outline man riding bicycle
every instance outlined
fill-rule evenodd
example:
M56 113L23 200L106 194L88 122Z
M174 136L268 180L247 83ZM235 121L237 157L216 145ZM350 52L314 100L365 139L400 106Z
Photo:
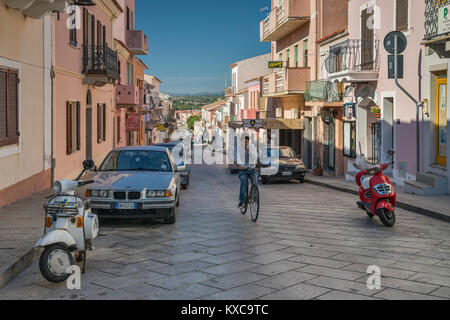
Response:
M247 189L248 189L248 179L256 179L254 170L256 166L258 155L257 151L254 145L250 143L250 138L246 135L244 142L244 150L238 148L237 153L237 159L238 169L240 170L239 177L241 182L240 186L240 190L239 203L238 207L241 208L245 206Z

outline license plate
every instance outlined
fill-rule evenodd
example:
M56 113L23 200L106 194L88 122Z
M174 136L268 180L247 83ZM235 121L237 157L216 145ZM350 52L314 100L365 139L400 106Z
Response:
M282 175L285 176L292 176L293 173L291 172L283 172Z
M123 210L130 210L137 209L137 204L133 203L117 203L116 205L116 209Z

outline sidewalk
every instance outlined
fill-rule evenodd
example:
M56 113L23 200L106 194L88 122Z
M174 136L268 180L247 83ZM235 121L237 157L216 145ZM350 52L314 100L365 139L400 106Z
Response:
M51 194L52 190L47 190L33 195L27 198L0 209L0 289L4 286L16 276L30 265L39 255L39 250L34 250L34 246L36 242L43 233L44 221L44 211L43 206L47 201L46 197Z
M397 196L397 207L420 214L429 216L443 221L450 222L450 195L438 196L424 196L408 194L404 192L402 187L396 186ZM355 182L346 181L343 177L325 176L318 177L308 173L307 178L305 182L335 190L357 195L359 189ZM358 200L356 197L355 202Z

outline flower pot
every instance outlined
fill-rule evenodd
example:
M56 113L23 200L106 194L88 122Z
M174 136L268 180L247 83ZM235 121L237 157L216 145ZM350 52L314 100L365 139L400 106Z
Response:
M318 168L314 168L313 171L314 176L323 176L323 169Z
M376 115L377 119L381 119L381 113L376 113Z

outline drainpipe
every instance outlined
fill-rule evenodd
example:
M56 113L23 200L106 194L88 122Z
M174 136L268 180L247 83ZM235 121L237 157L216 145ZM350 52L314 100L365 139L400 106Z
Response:
M417 173L421 172L420 171L420 122L419 111L423 104L415 99L398 81L398 55L399 57L398 50L398 38L399 37L395 36L394 41L394 50L395 54L394 57L395 61L394 65L395 75L395 84L413 101L416 105L416 141L417 169Z

